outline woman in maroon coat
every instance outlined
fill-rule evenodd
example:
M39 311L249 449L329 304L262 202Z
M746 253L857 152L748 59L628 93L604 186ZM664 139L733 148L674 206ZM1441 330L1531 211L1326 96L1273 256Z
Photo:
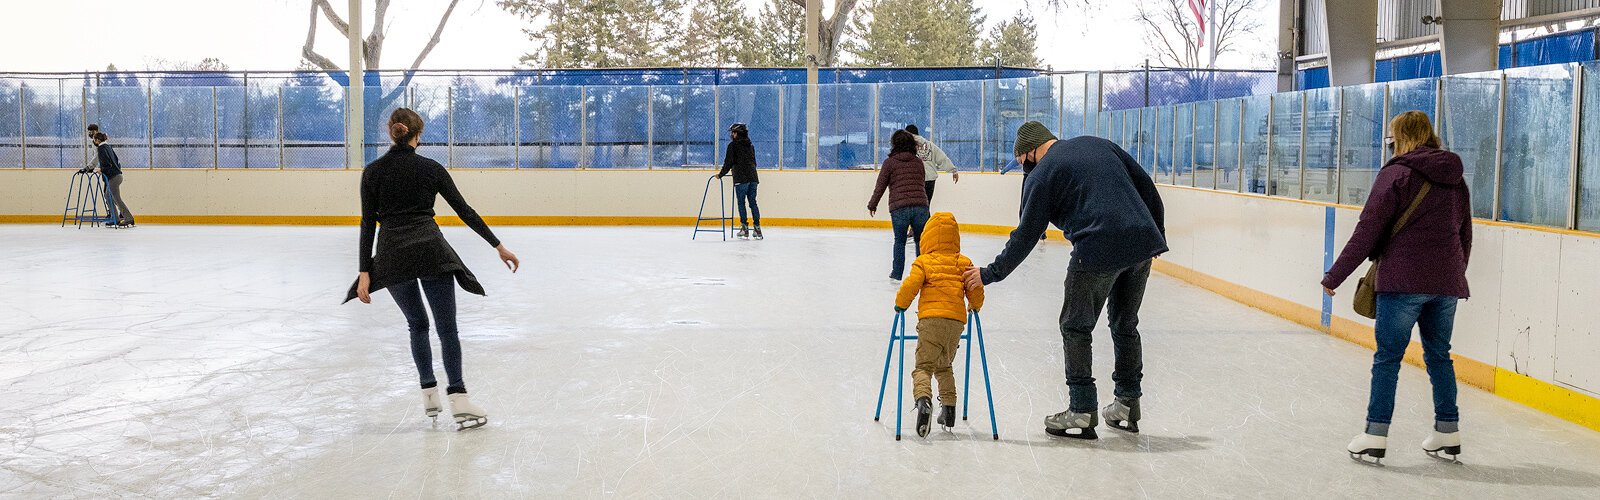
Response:
M916 138L902 129L892 135L890 156L885 160L877 178L874 192L868 204L869 215L875 216L878 205L885 190L889 190L890 215L895 236L894 241L892 269L890 275L891 280L901 281L905 261L904 250L908 228L918 244L916 255L920 255L920 235L930 216L929 201L924 181L925 175L923 162L916 155Z
M1435 419L1434 431L1422 447L1431 456L1450 455L1451 461L1460 453L1459 416L1455 375L1449 351L1457 302L1470 296L1465 274L1472 243L1471 197L1463 176L1463 164L1456 154L1443 150L1426 114L1411 110L1392 119L1394 156L1379 174L1352 237L1322 281L1323 290L1330 296L1365 260L1382 258L1375 285L1377 307L1375 325L1376 353L1374 357L1366 430L1346 447L1355 460L1370 457L1379 461L1386 455L1388 429L1393 412L1398 370L1415 326L1419 327L1427 371L1432 384ZM1393 226L1414 202L1417 207L1396 233Z

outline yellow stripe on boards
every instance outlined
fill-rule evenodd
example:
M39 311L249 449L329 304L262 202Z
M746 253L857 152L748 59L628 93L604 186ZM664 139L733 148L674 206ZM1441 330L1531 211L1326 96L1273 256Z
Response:
M1575 391L1527 376L1503 369L1496 369L1495 394L1592 429L1600 430L1600 400Z

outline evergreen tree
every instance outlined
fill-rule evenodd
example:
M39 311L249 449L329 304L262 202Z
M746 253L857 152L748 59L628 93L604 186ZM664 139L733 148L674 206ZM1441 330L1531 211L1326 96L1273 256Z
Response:
M523 29L530 39L540 43L535 52L521 56L520 61L525 65L552 68L591 68L659 66L670 62L671 56L669 49L682 33L680 20L681 0L501 0L498 6L535 24L544 23L541 29Z
M685 66L718 67L733 65L750 66L760 59L758 53L760 45L755 39L755 28L740 0L694 0L683 34L672 51L677 64Z
M851 21L852 38L846 41L846 50L854 55L862 64L872 66L959 66L972 65L977 61L979 50L979 34L985 18L974 5L973 0L874 0Z
M1007 66L1033 68L1043 66L1037 55L1037 27L1032 17L1020 11L1014 17L993 27L983 45L983 56L980 63Z
M790 0L768 0L762 7L754 28L751 66L791 67L804 65L805 43L805 9Z

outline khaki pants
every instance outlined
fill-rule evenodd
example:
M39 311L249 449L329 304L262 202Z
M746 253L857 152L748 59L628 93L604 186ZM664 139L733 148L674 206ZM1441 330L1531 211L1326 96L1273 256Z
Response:
M939 400L942 405L955 406L958 394L952 370L952 364L957 352L964 327L964 322L943 318L924 318L919 320L917 327L916 365L912 375L914 398L931 397L930 377L937 377L940 391Z

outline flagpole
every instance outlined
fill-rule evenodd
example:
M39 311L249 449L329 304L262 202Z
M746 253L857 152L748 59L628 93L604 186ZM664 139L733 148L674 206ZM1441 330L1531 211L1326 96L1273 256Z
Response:
M1209 14L1209 23L1208 30L1210 50L1209 64L1209 68L1214 69L1217 67L1216 61L1217 55L1217 33L1220 29L1216 17L1216 5L1219 0L1208 0Z

